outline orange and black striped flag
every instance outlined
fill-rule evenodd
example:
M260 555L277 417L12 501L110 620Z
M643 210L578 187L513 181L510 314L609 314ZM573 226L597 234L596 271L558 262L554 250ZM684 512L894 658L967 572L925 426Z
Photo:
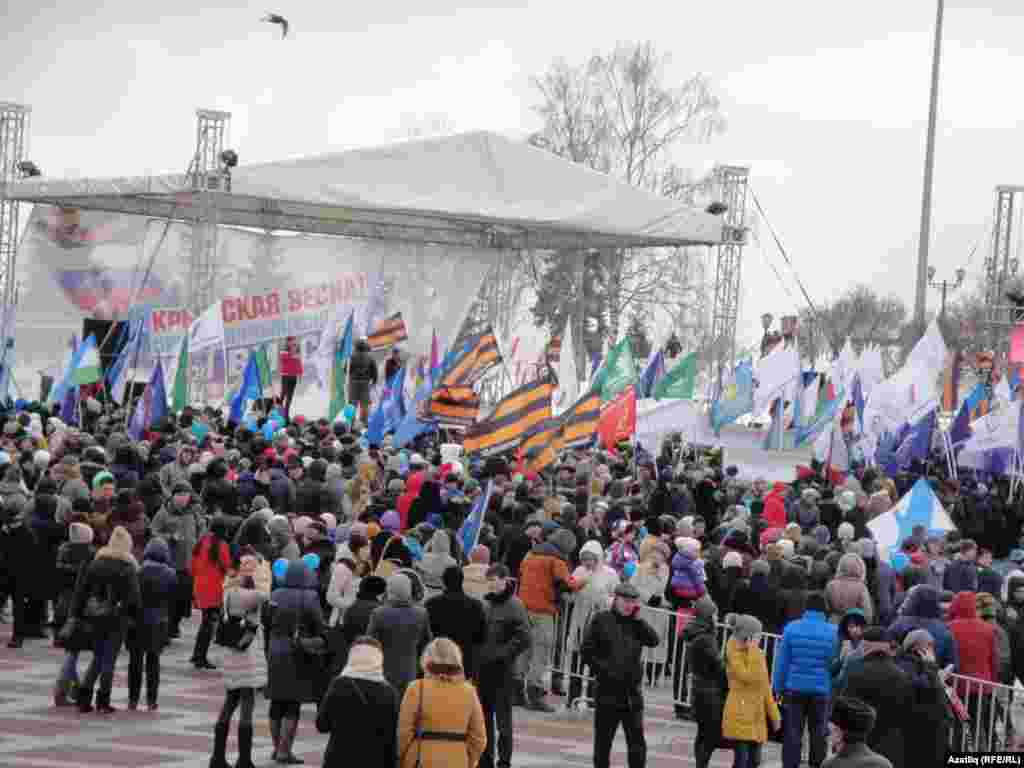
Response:
M474 424L478 416L480 403L479 398L472 388L467 386L440 386L433 389L427 415L438 422L439 426L449 428L464 429Z
M486 456L514 448L531 429L549 419L552 413L551 398L555 385L551 377L547 376L519 387L500 401L489 417L468 429L463 441L464 450L468 454L480 453Z
M539 424L524 437L519 449L520 453L523 458L523 471L539 473L556 462L562 446L563 423L561 419L550 418Z
M373 332L367 339L372 352L389 348L408 339L407 329L400 311L391 316L380 321Z
M460 352L447 369L442 373L438 386L449 386L470 387L478 381L494 366L501 362L497 339L492 329L489 327L482 332L456 343L456 348L461 348Z
M563 448L570 448L589 444L597 433L597 429L601 413L601 396L599 391L595 390L588 393L582 397L560 417L563 424Z

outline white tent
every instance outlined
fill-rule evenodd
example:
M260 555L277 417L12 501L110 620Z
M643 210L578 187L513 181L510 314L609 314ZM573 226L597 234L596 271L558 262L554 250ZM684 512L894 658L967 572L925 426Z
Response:
M224 225L479 247L534 248L633 247L719 243L722 238L722 219L651 193L529 145L487 132L471 133L254 165L239 164L231 173L231 193L211 192L217 222ZM35 179L10 185L6 196L20 201L167 218L191 218L199 204L190 178L182 174L142 177L66 180Z

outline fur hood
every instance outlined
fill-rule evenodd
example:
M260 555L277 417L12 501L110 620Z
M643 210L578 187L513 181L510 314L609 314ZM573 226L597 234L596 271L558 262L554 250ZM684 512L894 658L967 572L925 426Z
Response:
M132 553L133 545L131 535L122 526L118 526L113 529L109 542L97 552L96 559L115 559L128 563L137 569L139 564Z

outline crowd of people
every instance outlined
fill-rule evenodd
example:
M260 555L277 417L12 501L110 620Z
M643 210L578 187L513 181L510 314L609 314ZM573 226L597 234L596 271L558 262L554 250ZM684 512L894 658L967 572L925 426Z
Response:
M1008 684L1024 676L1024 570L1000 574L993 555L1020 564L1020 504L1008 504L1004 487L934 485L966 535L915 529L895 553L882 551L866 523L890 509L916 478L866 471L837 483L814 466L799 469L793 483L743 482L736 471L667 439L661 454L574 448L543 474L526 471L512 458L467 458L432 434L399 451L389 437L370 445L357 425L293 416L271 437L227 421L219 410L185 408L134 442L124 431L125 413L109 405L83 410L83 425L66 425L36 402L0 416L0 590L11 607L11 649L47 636L66 651L55 680L54 706L111 716L115 667L123 645L129 656L127 706L158 708L162 652L199 610L191 662L200 673L220 669L226 693L215 727L211 768L225 768L229 729L238 712L236 768L251 767L256 698L268 699L273 761L300 764L294 748L302 704L316 704L316 727L330 736L323 765L343 765L348 744L368 745L364 766L511 766L513 751L512 707L551 712L553 696L594 708L594 766L606 768L617 728L624 729L630 768L646 765L642 685L671 679L679 715L696 719L695 761L706 768L715 749L733 749L737 768L758 765L761 745L777 730L785 768L799 766L806 723L811 766L826 764L829 719L833 722L832 766L935 764L953 739L975 738L946 679L955 671L969 722L1009 717L1009 703L965 692L963 679ZM489 487L489 500L475 545L459 535L463 523ZM82 675L79 656L91 656Z

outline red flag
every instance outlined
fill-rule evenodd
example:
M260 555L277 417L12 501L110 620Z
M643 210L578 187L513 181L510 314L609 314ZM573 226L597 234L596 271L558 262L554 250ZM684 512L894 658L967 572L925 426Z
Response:
M620 441L630 439L636 430L636 394L634 386L629 386L609 405L602 411L598 424L598 433L602 445L607 448L613 448Z

